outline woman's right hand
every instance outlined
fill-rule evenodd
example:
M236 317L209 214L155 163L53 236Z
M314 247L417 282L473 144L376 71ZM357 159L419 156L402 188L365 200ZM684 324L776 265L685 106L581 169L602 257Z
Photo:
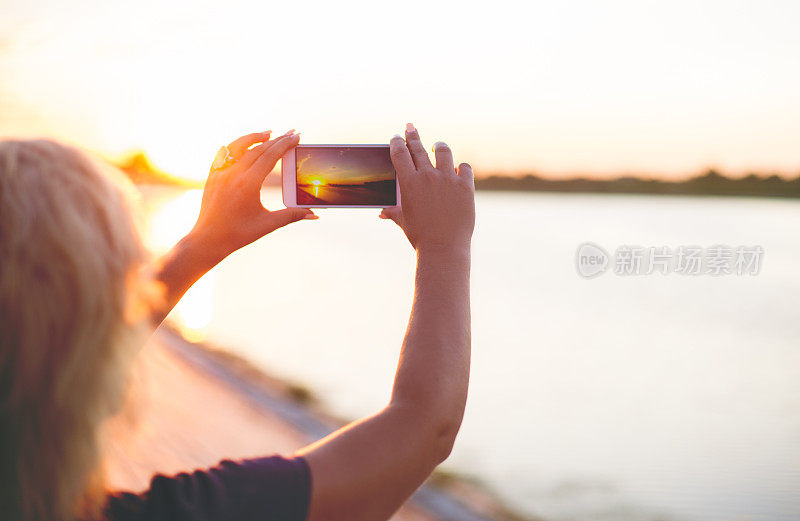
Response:
M302 219L316 219L311 210L303 208L287 208L271 211L261 206L260 193L265 179L284 155L298 144L300 138L293 130L271 140L270 132L253 133L242 137L227 145L235 161L230 165L211 171L205 184L199 216L190 236L203 245L202 249L214 262L218 262L228 255L279 228Z
M398 176L401 196L401 206L383 209L380 218L393 220L401 227L412 245L419 252L429 250L445 250L469 248L475 220L473 171L468 163L461 163L456 171L451 150L444 142L437 142L433 147L436 165L432 164L415 127L409 122L405 134L405 140L397 134L390 141L391 159Z
M193 229L159 261L156 276L163 286L164 298L152 311L153 320L157 324L161 322L189 288L204 274L231 253L242 247L279 228L302 219L317 219L312 211L304 208L287 208L271 211L264 208L260 200L260 192L265 178L273 169L279 159L299 142L299 136L290 131L280 137L270 140L270 132L248 134L230 143L227 148L236 162L211 171L205 185L198 219Z

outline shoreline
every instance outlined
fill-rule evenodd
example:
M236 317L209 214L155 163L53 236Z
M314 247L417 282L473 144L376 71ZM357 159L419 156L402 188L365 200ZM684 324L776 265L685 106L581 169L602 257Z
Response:
M287 427L295 431L307 444L316 441L349 422L330 414L322 408L308 389L267 373L244 358L221 347L202 342L190 342L175 329L167 325L160 328L154 336L155 343L190 369L210 378L244 401L257 412L275 417ZM487 487L476 480L446 471L436 470L428 480L421 486L392 519L416 519L474 521L535 521L534 518L523 516L506 507ZM410 516L404 509L416 511Z

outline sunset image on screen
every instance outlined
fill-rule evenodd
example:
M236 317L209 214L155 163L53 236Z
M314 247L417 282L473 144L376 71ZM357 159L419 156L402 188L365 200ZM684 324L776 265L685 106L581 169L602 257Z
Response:
M296 163L297 205L341 205L390 206L396 204L396 189L395 172L390 158L388 145L379 147L339 147L301 146L296 149Z

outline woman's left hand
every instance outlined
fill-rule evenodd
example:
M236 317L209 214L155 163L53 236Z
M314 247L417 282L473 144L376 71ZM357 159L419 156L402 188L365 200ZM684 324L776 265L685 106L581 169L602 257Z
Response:
M260 191L265 178L272 170L283 155L298 144L299 136L292 131L269 141L270 132L254 133L239 138L227 146L234 162L230 165L211 171L205 185L199 217L191 233L193 237L204 245L204 249L218 262L231 253L273 231L290 223L305 219L317 219L311 210L300 208L287 208L275 211L266 210L260 202Z

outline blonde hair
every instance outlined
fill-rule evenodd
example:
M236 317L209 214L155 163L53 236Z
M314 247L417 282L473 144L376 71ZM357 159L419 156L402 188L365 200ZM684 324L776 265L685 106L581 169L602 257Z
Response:
M132 187L118 171L71 147L46 140L0 140L0 510L5 520L54 521L99 517L103 495L98 436L101 423L121 406L128 366L142 337L143 316L135 314L139 272L146 258L128 195Z

